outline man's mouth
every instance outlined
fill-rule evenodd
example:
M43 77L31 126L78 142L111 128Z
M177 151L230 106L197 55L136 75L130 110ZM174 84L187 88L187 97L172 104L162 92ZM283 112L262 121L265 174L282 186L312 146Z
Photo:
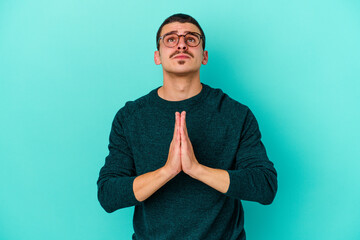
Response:
M185 59L190 58L190 56L188 55L179 54L181 55L177 55L173 58L180 59Z
M190 53L186 52L180 53L182 52L177 52L173 53L170 57L171 58L175 58L184 59L189 58L194 56Z

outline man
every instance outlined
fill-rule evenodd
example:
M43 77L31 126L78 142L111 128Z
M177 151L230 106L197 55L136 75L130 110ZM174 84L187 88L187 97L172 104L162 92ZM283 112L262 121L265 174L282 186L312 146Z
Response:
M109 213L125 207L135 206L133 221L134 230L133 239L203 239L210 240L245 239L244 216L241 200L255 201L264 204L270 204L274 199L277 189L277 174L272 162L268 159L256 119L248 107L234 100L220 90L200 82L200 66L208 62L208 53L205 49L205 35L197 21L186 14L175 14L164 21L157 33L157 49L154 58L157 65L161 64L163 69L163 85L151 91L146 95L134 101L129 101L117 113L112 124L109 147L109 154L106 158L105 165L101 168L98 181L98 198L102 207Z

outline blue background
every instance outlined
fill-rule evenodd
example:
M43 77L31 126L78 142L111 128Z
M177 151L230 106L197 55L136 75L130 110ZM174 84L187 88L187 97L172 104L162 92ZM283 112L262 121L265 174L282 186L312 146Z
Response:
M155 34L164 19L174 13L182 12L192 15L198 20L206 34L209 63L201 68L201 81L222 90L236 100L249 106L258 120L268 154L278 172L279 189L273 204L268 206L244 201L246 230L248 239L266 240L341 239L360 239L360 183L360 143L359 138L360 106L360 2L356 0L342 0L204 1L85 1L61 0L4 1L0 2L0 200L0 240L31 239L131 239L133 207L107 214L98 203L96 181L108 151L107 147L111 124L116 112L129 100L135 100L162 84L162 68L154 64Z

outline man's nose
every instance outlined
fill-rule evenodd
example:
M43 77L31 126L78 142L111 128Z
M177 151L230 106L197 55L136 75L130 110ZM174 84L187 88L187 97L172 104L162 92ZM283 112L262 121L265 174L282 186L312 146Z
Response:
M178 46L177 47L179 50L182 49L184 50L188 48L187 44L185 42L185 37L183 36L181 36L179 40Z

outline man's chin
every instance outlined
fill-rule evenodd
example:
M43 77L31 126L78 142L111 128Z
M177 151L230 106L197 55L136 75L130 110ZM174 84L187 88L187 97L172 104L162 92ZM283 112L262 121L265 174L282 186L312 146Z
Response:
M196 72L197 72L196 70L192 69L185 69L179 70L180 69L170 72L174 75L181 76L191 75L195 73Z

